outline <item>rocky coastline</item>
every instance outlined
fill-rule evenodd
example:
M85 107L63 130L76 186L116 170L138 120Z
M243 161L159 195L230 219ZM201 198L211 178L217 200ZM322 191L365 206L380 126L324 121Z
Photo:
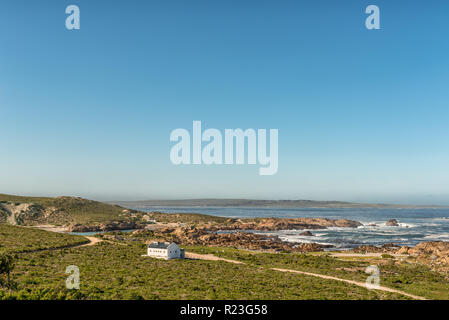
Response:
M119 231L137 229L142 229L147 225L142 223L127 222L118 221L120 222L115 222L101 223L92 225L88 225L78 224L70 225L67 229L68 232L94 232L115 231Z
M68 227L68 232L100 232L119 231L136 229L132 234L143 234L148 231L154 236L167 241L173 241L183 245L221 246L255 250L298 252L314 252L321 251L334 246L315 243L299 243L283 241L277 236L271 235L263 235L250 232L255 231L299 230L312 229L325 229L331 227L355 228L362 225L360 222L346 219L311 218L257 218L253 219L233 219L223 223L208 223L196 225L185 225L177 223L164 224L160 223L140 223L119 221L89 225L75 224Z
M325 229L329 227L336 227L355 228L363 225L360 222L346 219L311 218L259 218L257 219L240 219L228 225L219 225L209 226L209 231L228 230L249 230L268 231L291 230L318 229Z
M67 232L105 232L129 230L136 229L130 235L155 238L166 241L173 241L179 244L184 245L228 247L243 249L276 252L318 252L333 248L334 246L315 243L303 243L282 241L278 236L250 232L255 231L304 230L301 234L307 236L313 235L309 230L326 229L330 227L355 228L362 226L361 222L344 219L311 218L256 218L252 219L233 219L223 223L207 223L196 225L187 225L179 223L149 223L122 221L115 221L90 225L75 224L68 227ZM372 253L392 255L409 255L415 257L422 262L438 267L449 265L449 243L443 242L423 242L414 247L400 246L392 243L380 246L370 245L363 245L348 251L357 254L363 254ZM393 227L398 226L398 220L392 219L385 224Z
M281 252L312 252L323 251L324 249L334 247L330 245L323 245L315 243L298 243L282 241L279 237L271 235L264 235L239 231L231 233L219 233L209 231L203 228L187 227L172 228L169 227L165 228L159 228L152 231L144 230L135 230L132 235L144 235L148 232L152 232L152 236L164 241L172 241L182 245L214 246L221 247L232 247L251 250L259 250Z

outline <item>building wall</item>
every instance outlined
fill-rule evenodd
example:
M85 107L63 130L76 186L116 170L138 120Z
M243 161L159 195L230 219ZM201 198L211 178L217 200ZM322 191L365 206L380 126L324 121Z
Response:
M180 249L180 259L185 259L185 249Z
M167 249L168 260L169 259L180 258L181 254L180 253L180 248L174 243L172 243Z
M179 246L174 243L172 243L165 249L147 248L147 252L148 256L151 256L160 258L171 259L180 258L184 259L184 255L182 251L179 247Z
M149 255L147 256L152 256L156 257L167 258L167 249L162 249L148 248L147 254Z

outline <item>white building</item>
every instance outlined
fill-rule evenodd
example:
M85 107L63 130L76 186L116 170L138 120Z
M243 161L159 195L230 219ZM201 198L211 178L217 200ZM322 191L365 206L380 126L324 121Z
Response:
M148 245L147 250L147 255L151 257L167 259L173 259L177 258L180 259L184 259L185 257L185 250L180 248L179 247L176 243L172 242L173 243L165 242L153 242Z

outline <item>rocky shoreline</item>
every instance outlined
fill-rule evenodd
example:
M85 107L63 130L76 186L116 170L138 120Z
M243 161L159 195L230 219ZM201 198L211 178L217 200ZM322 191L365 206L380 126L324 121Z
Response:
M324 249L334 247L330 245L323 245L315 243L298 243L282 241L279 237L270 235L264 235L238 231L234 233L222 233L212 232L205 229L192 227L187 227L173 228L168 227L164 228L158 228L152 231L144 230L136 230L131 235L141 235L145 236L146 233L151 232L153 237L166 241L172 241L182 245L214 246L221 247L233 247L243 249L255 250L295 252L312 252L323 251Z
M105 232L129 230L135 229L132 235L155 237L165 241L173 241L183 245L213 246L222 247L233 247L243 249L279 252L318 252L335 247L331 245L326 245L315 243L303 243L282 241L278 236L253 233L252 231L306 230L321 230L331 227L354 228L362 226L361 222L345 219L313 218L254 218L252 219L230 219L225 223L207 223L196 225L187 225L180 223L141 223L121 221L114 221L90 225L75 224L68 227L66 232ZM413 255L428 263L444 265L449 264L449 243L441 242L423 242L412 248L395 244L386 244L381 246L369 245L363 245L348 251L357 254L371 253L401 255ZM385 223L393 227L398 226L398 220L392 219ZM314 235L309 231L303 231L303 235L309 236Z
M141 223L127 222L109 222L107 223L103 223L92 225L86 225L78 224L70 225L67 229L68 232L94 232L115 231L119 231L137 229L141 229L145 228L146 224Z
M325 229L329 227L338 227L355 228L363 225L360 222L346 219L311 218L260 218L256 219L239 219L231 224L227 225L217 225L208 227L210 231L227 230L249 230L268 231L291 230L318 229Z
M167 241L173 241L183 245L221 246L255 250L298 252L313 252L322 251L334 246L315 243L299 243L283 241L278 236L257 234L249 231L270 231L289 230L322 229L332 227L355 228L362 225L360 222L346 219L311 218L256 218L252 219L230 219L225 223L207 223L196 225L186 225L178 223L163 224L159 223L139 223L118 221L91 225L74 224L68 227L68 232L100 232L119 231L137 229L132 234L144 234L149 231L154 236Z
M229 223L207 223L196 226L199 229L211 231L229 230L239 230L246 231L250 230L267 231L292 230L315 229L325 229L329 227L342 227L355 228L362 225L361 222L345 219L311 218L259 218L255 219L229 219ZM94 225L75 224L68 227L69 232L86 232L109 231L137 229L143 229L147 227L160 226L165 227L167 224L152 223L152 224L141 222L138 223L125 221L110 221L112 222L93 224ZM182 224L173 224L179 226Z
M437 271L448 272L449 270L449 242L437 241L428 241L426 242L421 242L414 247L400 246L393 244L387 244L380 247L371 245L361 246L355 249L351 250L351 252L364 254L373 253L379 253L387 255L410 257L416 259L417 262L428 266Z
M356 228L362 224L357 221L343 219L313 218L257 218L255 219L232 219L224 223L208 223L196 225L186 225L179 223L139 223L118 221L85 226L80 224L71 225L66 231L73 232L100 232L117 231L137 229L124 237L136 238L169 241L173 241L181 245L188 246L230 247L249 250L273 252L296 252L301 253L318 252L333 248L334 246L315 243L302 243L282 241L279 236L253 233L255 231L304 230L325 229L331 227ZM414 259L420 263L430 266L433 270L449 272L449 242L435 241L433 242L422 242L414 247L401 246L391 243L380 246L370 245L363 245L345 252L349 254L378 254L387 257L405 257ZM386 222L387 226L395 227L399 225L398 220L392 219ZM312 235L311 231L303 231L304 235ZM118 237L123 240L122 236Z

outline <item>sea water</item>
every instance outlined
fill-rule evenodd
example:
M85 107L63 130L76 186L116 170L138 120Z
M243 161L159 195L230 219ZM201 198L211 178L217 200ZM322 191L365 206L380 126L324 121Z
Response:
M362 208L264 208L220 207L146 207L144 208L134 208L145 211L157 211L169 213L197 213L234 218L271 217L287 218L310 217L319 217L335 219L348 219L361 222L363 225L357 228L331 228L319 230L310 230L314 236L303 236L299 234L307 230L285 230L270 232L256 231L252 232L279 236L283 241L306 243L313 242L333 245L338 249L347 249L367 244L378 245L393 243L400 245L413 246L422 241L449 241L449 209L445 208L429 209ZM399 223L398 227L385 226L388 219L396 219Z

